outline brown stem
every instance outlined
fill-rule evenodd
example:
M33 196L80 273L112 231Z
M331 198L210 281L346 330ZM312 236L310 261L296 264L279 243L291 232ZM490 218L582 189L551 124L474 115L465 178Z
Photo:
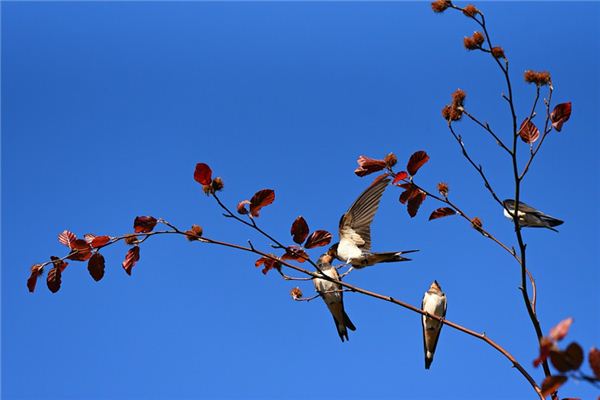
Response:
M465 115L478 125L488 132L495 139L497 144L502 148L509 154L512 154L512 152L497 135L491 128L487 122L485 123L482 122L477 118L471 114L465 109L463 107L462 111L464 115Z

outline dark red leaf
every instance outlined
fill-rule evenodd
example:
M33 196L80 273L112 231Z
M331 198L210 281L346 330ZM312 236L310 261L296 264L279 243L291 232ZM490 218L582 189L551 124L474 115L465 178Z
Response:
M71 244L71 243L75 241L77 238L75 234L67 230L65 230L57 236L60 243L72 249Z
M151 232L158 222L157 219L151 216L137 216L134 221L134 229L135 233L146 233Z
M539 129L536 126L528 117L522 123L519 131L519 135L523 142L530 144L534 143L539 137L540 133Z
M195 180L202 185L210 185L212 180L212 172L210 168L207 164L203 163L197 163L195 169L194 176L194 180Z
M573 321L573 318L567 318L558 323L556 326L551 329L549 337L555 341L559 341L563 339L568 333L570 327Z
M324 246L330 243L332 239L332 234L324 230L317 230L312 233L308 238L304 246L305 248L310 249L315 247L319 247Z
M439 208L432 212L432 213L429 218L429 220L432 220L448 216L455 215L456 213L454 209L447 207L441 207L443 208Z
M540 351L539 355L533 362L534 367L536 367L536 368L546 360L554 346L554 343L552 339L547 337L543 337L541 340L540 345Z
M302 216L298 216L291 226L291 234L293 237L293 241L298 244L302 244L308 236L309 232L309 228L305 220Z
M600 379L600 349L599 351L596 347L590 349L588 356L588 360L590 365L590 367L594 373L597 379Z
M54 266L58 268L59 268L60 272L63 272L66 268L68 265L68 263L58 257L54 256L51 256L50 259L51 259Z
M562 373L570 371L579 369L583 361L584 353L583 355L583 350L579 344L572 342L564 351L558 350L552 350L550 353L550 359L553 365L558 371Z
M237 206L237 212L242 215L245 215L249 213L248 209L245 206L250 204L250 201L248 200L244 200L240 202L239 202Z
M96 248L100 248L104 246L110 242L111 238L110 236L103 235L101 236L97 236L92 239L90 243L91 247Z
M396 184L400 181L405 179L408 177L408 173L405 171L399 171L395 176L392 183L395 185Z
M374 159L361 155L357 161L359 167L354 171L357 176L362 177L381 170L386 168L386 164L385 160Z
M140 258L140 248L137 246L133 246L135 247L130 248L126 255L125 259L122 264L122 266L128 275L131 275L132 271L132 269L139 260Z
M413 153L410 158L407 165L407 170L410 175L414 176L417 172L429 159L429 157L425 151L418 151Z
M267 257L261 257L260 259L256 260L255 265L257 267L264 265L264 267L261 272L266 275L270 270L275 268L279 270L281 267L281 263L275 259ZM271 256L275 257L274 255Z
M427 195L423 192L417 189L417 193L408 200L407 210L410 216L412 217L416 216L417 213L419 208L425 199Z
M414 184L410 183L405 183L398 185L400 187L405 189L405 190L400 196L399 200L402 204L406 204L406 202L416 196L420 191Z
M551 117L552 125L558 132L560 132L564 123L569 120L571 113L571 101L566 103L558 104L551 113Z
M283 260L292 260L297 261L301 263L305 262L309 257L307 254L301 247L297 246L290 246L286 248L286 253L280 258Z
M62 275L61 269L55 266L48 272L47 279L47 286L52 293L56 293L60 288L61 284L61 273Z
M275 198L275 194L273 190L269 189L264 189L257 192L253 196L250 201L250 214L254 217L258 217L261 209L266 206L272 204Z
M83 239L78 239L71 243L71 247L72 251L67 258L71 260L80 261L84 261L88 260L91 256L91 248L89 244Z
M104 274L105 266L105 260L103 256L99 253L94 253L88 262L88 270L90 274L95 281L99 281L103 278Z
M559 389L558 388L564 384L567 380L567 376L558 375L553 376L549 376L544 379L541 386L542 394L545 398Z
M43 272L43 268L40 264L36 264L31 267L31 272L30 276L27 281L27 285L29 292L33 293L35 289L36 284L39 277Z

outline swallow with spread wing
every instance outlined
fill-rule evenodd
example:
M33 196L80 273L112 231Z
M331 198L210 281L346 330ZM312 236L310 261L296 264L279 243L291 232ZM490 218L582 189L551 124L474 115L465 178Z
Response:
M425 359L425 368L429 369L432 362L443 324L439 321L433 318L422 315L422 321ZM437 281L434 281L423 297L421 309L431 315L435 315L444 318L446 314L446 310L447 306L446 297Z
M316 290L327 306L332 315L339 336L342 341L348 340L348 333L347 329L354 331L356 328L349 318L345 311L343 301L343 289L340 284L319 278L314 278L313 283ZM337 280L341 280L336 268L331 265L332 256L324 253L319 259L317 264L322 273L331 278Z
M523 227L537 227L546 228L558 232L554 227L563 224L563 221L548 215L522 202L519 202L518 210L518 214L519 225ZM505 209L504 210L504 215L508 218L512 220L512 215L515 211L515 201L512 199L507 199L503 201Z
M382 178L377 180L362 193L345 214L341 217L339 225L339 242L330 247L328 254L347 264L351 264L353 268L361 268L379 263L390 262L411 261L401 255L414 252L419 250L413 250L394 252L375 253L371 252L371 236L370 227L379 206L382 195L390 180L389 178Z

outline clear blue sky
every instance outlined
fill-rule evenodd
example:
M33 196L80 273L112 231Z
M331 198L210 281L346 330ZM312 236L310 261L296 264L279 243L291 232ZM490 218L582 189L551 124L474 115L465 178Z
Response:
M121 268L126 246L106 248L107 272L100 284L92 281L83 263L71 263L63 276L63 289L53 296L41 281L34 295L24 286L31 264L65 252L55 238L63 229L112 235L128 232L136 215L153 215L183 226L199 223L210 237L242 243L251 238L264 247L269 244L225 218L192 179L194 164L206 161L226 183L222 198L232 205L263 188L274 188L278 199L260 215L264 229L285 240L294 217L303 214L312 228L335 230L340 216L370 181L352 174L359 154L380 157L393 150L403 162L416 150L426 150L432 159L418 174L419 182L431 188L439 181L449 182L452 198L502 239L514 245L512 228L466 163L440 117L440 110L457 86L467 91L467 107L507 137L509 129L501 75L486 56L464 51L461 40L476 28L457 12L434 16L427 3L238 3L2 2L2 399L245 399L400 398L419 399L534 398L530 387L503 357L486 345L447 327L443 329L432 370L424 370L420 317L393 305L348 294L345 307L358 328L343 345L322 302L294 303L287 294L294 285L253 268L254 256L190 243L175 237L149 239L141 248L141 259L130 278ZM493 36L510 58L519 116L528 112L534 88L521 81L524 69L548 69L553 75L556 102L573 101L573 115L561 134L552 134L525 181L523 200L565 221L558 234L543 230L526 230L529 263L538 284L538 312L545 332L566 316L576 318L569 335L587 349L600 345L598 190L600 9L599 3L482 3ZM433 279L439 280L448 297L448 319L487 333L529 366L538 348L518 291L520 273L513 259L456 218L427 222L427 214L439 205L429 198L418 217L411 220L397 201L399 192L389 188L372 228L376 250L421 249L412 262L358 271L348 278L352 283L417 304ZM512 197L510 162L482 131L463 120L458 126L475 158L483 164L501 197ZM594 398L599 394L586 384L568 383L561 392L566 397ZM538 383L542 378L541 370L532 371Z

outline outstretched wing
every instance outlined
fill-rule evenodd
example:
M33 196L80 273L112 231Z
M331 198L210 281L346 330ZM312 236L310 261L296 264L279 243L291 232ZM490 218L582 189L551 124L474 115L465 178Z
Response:
M339 232L340 242L349 241L356 246L365 251L369 251L371 247L371 242L370 227L379 206L382 195L390 180L389 178L382 178L377 180L362 193L352 205L348 211L342 216L339 225Z

